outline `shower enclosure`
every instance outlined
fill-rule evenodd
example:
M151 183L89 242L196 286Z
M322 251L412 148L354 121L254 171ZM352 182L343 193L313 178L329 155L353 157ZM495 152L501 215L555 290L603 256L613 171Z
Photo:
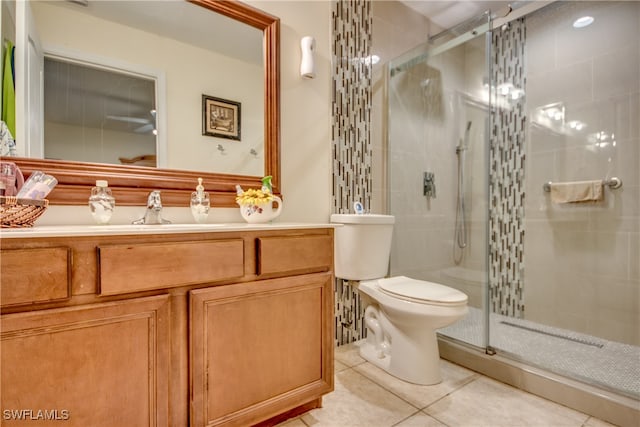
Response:
M461 290L469 295L470 315L439 333L447 339L494 353L636 399L640 397L640 119L640 2L558 2L533 10L516 10L504 18L492 19L490 12L451 30L388 63L388 204L396 221L390 273L441 283ZM603 179L604 200L576 203L552 203L547 183L575 183ZM623 183L618 189L605 184L614 177ZM433 177L427 192L425 176Z

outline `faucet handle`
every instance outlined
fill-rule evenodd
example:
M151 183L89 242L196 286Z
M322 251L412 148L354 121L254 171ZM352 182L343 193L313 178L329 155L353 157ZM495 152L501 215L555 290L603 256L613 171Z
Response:
M423 177L423 195L429 198L435 198L436 196L435 175L431 172L424 172Z
M161 196L161 192L158 190L154 190L149 193L147 204L147 208L151 209L153 208L157 209L161 209L162 207Z

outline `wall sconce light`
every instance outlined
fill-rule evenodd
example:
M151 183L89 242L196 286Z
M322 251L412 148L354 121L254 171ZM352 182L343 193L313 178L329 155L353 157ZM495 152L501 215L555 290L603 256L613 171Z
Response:
M300 68L300 72L301 76L305 78L312 79L316 76L314 60L315 43L315 39L310 36L306 36L301 39L301 49L302 55Z

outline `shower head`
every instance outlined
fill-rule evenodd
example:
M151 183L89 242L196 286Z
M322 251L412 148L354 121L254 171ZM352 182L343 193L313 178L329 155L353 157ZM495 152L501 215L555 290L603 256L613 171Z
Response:
M508 15L513 11L512 5L508 5L506 6L495 11L496 12L491 15L493 19L506 17Z
M461 138L459 143L457 147L456 148L456 154L459 154L464 151L468 149L469 143L469 134L472 123L472 121L468 121L466 126L464 139Z
M464 144L464 148L467 149L469 145L469 134L472 123L472 121L468 121L467 124L466 131L465 129Z

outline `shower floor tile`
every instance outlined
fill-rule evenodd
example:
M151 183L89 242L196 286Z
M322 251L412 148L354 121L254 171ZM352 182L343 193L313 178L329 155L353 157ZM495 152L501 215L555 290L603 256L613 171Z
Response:
M526 363L620 393L636 399L640 398L640 347L613 342L583 334L543 325L528 321L495 314L490 315L490 342L492 347ZM476 308L470 308L469 314L464 319L449 327L440 330L440 334L484 348L484 321L483 312Z

